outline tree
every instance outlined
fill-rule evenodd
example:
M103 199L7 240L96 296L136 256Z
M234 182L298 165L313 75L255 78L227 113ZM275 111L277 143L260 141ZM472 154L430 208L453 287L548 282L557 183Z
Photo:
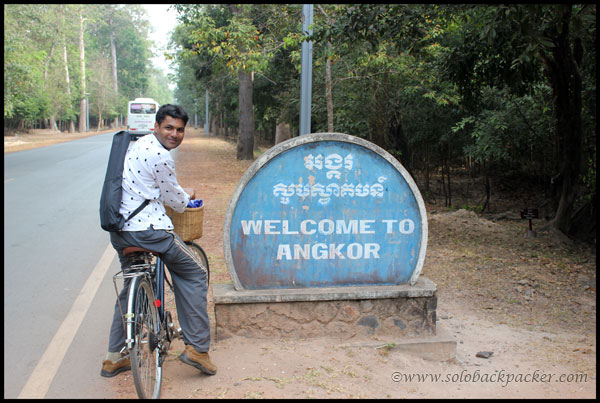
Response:
M38 5L27 5L7 4L4 8L5 35L4 40L4 109L5 127L13 118L19 128L24 128L26 120L32 120L43 110L44 104L39 101L42 97L45 82L47 77L47 69L43 70L40 68L49 60L47 51L38 47L32 37L38 34L35 30L43 28L49 32L53 27L40 23L43 15ZM32 24L32 31L22 21L37 21L38 25Z
M97 5L94 17L94 24L89 24L90 40L90 47L107 59L111 60L111 73L108 80L103 84L110 88L118 96L110 98L116 103L111 109L109 118L114 120L112 124L114 126L118 117L117 111L125 112L128 101L141 96L148 97L146 93L151 75L149 68L151 53L149 48L151 44L148 39L149 23L145 16L145 12L140 5L131 4L126 7L112 4Z
M188 46L180 53L180 57L198 56L210 62L211 74L220 75L233 74L237 75L238 85L239 131L237 151L237 159L253 159L254 139L254 117L253 90L255 74L264 72L273 53L268 49L283 45L281 39L277 40L270 34L270 17L275 13L276 5L247 5L209 6L177 5L183 23L192 26L183 41ZM279 45L273 44L278 41Z
M479 89L484 82L501 82L515 94L524 94L545 75L552 92L554 117L554 134L557 146L556 152L557 172L554 179L560 183L560 196L553 225L562 232L569 233L576 194L575 190L579 180L582 158L582 75L580 70L584 51L583 43L593 43L595 39L595 5L506 5L471 9L464 13L463 24L465 31L464 42L450 55L452 76L460 86L463 94L479 94Z
M95 108L91 109L90 113L95 115L98 119L97 124L97 131L101 130L103 123L103 117L109 116L114 114L114 108L116 105L116 96L111 85L107 85L111 80L112 72L110 59L98 54L96 59L92 60L91 67L92 74L90 80L90 97L93 101Z
M71 45L76 31L76 26L69 17L73 12L73 7L62 5L16 5L5 6L5 116L10 120L4 124L10 126L14 118L19 129L24 129L38 121L45 121L48 117L53 122L55 116L68 121L70 131L74 131L73 119L76 117L70 96L71 90L75 90L76 86L71 77L76 74L73 63L73 49Z
M326 64L325 75L326 102L327 104L327 132L334 132L334 109L333 105L332 82L331 66L332 54L332 44L329 38L327 40ZM318 10L322 13L326 20L326 24L331 25L331 18L321 5L318 5Z
M249 10L239 6L230 5L231 10L234 17L239 25L237 27L232 23L229 29L233 34L232 48L236 48L234 52L242 55L246 55L246 58L242 57L242 62L237 65L239 85L239 134L237 146L237 160L253 160L254 140L254 114L252 97L254 80L254 70L258 67L254 64L261 61L255 59L259 49L255 46L258 42L259 36L259 32L249 19L245 15ZM231 53L227 56L228 62L232 67L235 63ZM232 18L232 22L236 21Z
M147 93L149 97L157 101L160 105L174 103L173 95L169 87L169 82L167 78L162 71L152 67L149 69L150 79L148 83Z
M79 39L79 54L81 73L81 92L80 111L79 128L79 132L86 132L87 121L83 117L87 115L86 94L85 54L84 29L84 21L83 12L80 8L79 13L80 28Z
M74 121L79 114L79 130L85 130L85 94L91 80L98 84L98 78L92 75L101 69L90 69L89 60L111 60L111 74L103 79L102 85L111 90L114 95L101 99L110 103L101 107L103 116L113 119L126 110L127 101L146 92L151 75L148 71L149 60L148 21L141 6L132 4L126 7L109 5L21 4L14 4L5 6L5 128L17 127L21 129L40 126L64 130L66 121L70 131L74 131ZM98 105L90 105L89 111L94 115L98 113Z

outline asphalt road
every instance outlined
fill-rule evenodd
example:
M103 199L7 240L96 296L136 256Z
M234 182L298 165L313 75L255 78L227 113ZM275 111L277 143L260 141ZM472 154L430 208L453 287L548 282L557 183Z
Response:
M98 211L100 195L113 133L109 133L78 140L4 155L4 398L19 397L28 381L37 382L46 398L112 398L105 378L100 377L101 362L106 353L109 327L115 296L112 277L118 270L118 258L108 254L109 234L100 228ZM107 270L95 270L104 256ZM40 359L46 352L50 365L40 365ZM72 318L81 316L80 325L74 326ZM94 281L93 272L103 274ZM57 353L61 348L66 350L63 355Z

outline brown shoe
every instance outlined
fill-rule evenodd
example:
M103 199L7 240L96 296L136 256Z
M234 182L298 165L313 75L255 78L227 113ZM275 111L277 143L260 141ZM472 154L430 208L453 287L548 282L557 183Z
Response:
M177 358L181 361L198 369L204 373L210 375L215 375L217 370L216 366L211 363L208 352L200 353L196 351L194 347L190 345L186 345L184 352Z
M112 377L124 371L132 369L131 368L130 360L129 356L126 356L114 362L109 360L104 360L102 364L101 376L106 377Z

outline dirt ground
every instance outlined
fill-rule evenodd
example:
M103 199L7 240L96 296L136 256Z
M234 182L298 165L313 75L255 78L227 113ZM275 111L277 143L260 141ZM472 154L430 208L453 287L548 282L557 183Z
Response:
M324 338L289 340L231 338L212 343L210 356L219 369L215 376L205 376L176 359L184 347L179 340L173 344L164 370L162 398L596 398L596 246L577 244L544 227L544 220L534 220L537 237L526 237L527 222L518 219L523 200L515 200L504 194L494 199L495 214L482 216L466 209L450 209L434 204L433 198L426 203L429 222L428 248L422 274L436 283L438 288L438 326L457 341L457 359L449 362L433 362L395 351L393 339L352 339ZM176 162L179 182L185 187L193 187L205 203L204 234L198 241L208 254L212 284L230 282L223 253L223 224L230 197L251 161L236 161L235 143L205 135L201 130L188 129ZM106 385L123 398L136 398L130 371L108 380ZM488 359L476 357L479 351L490 351L494 354ZM5 136L5 153L16 149ZM456 199L455 206L467 206L468 200ZM35 139L22 136L20 140L34 143ZM209 313L213 306L209 289ZM64 134L56 138L63 142Z

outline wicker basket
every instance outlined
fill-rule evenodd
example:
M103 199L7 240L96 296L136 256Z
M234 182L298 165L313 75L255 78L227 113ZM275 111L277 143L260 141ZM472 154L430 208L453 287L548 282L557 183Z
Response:
M171 218L174 226L174 232L178 234L183 241L192 241L201 237L203 233L203 226L204 206L197 208L186 208L185 212L181 213L176 212L168 206L165 205L166 214Z

